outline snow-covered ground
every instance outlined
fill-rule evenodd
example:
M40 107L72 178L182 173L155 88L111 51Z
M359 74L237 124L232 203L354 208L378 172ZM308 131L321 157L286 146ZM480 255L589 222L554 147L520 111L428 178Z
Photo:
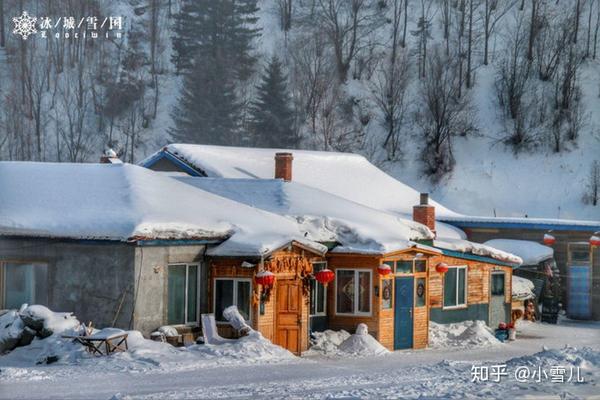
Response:
M315 355L302 358L275 356L260 360L249 354L237 359L231 354L221 354L211 359L200 352L172 349L170 355L156 356L160 352L148 350L92 359L81 363L28 366L10 357L0 356L0 398L5 399L178 399L223 398L454 398L591 398L600 394L600 323L561 320L561 325L520 323L518 341L508 343L470 347L453 347L412 351L399 351L379 356L332 358ZM539 367L548 372L553 365L565 367L567 380L571 367L579 368L583 383L550 383L550 376L538 383L531 376L527 382L517 382L514 375L516 368L524 366L533 371ZM506 365L507 376L496 382L472 383L472 365L488 367ZM174 362L176 352L182 352L187 355Z

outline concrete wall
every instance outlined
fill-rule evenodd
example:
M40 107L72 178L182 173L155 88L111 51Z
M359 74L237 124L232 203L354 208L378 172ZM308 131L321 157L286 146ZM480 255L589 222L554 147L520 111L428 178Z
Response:
M0 262L42 262L48 264L48 307L55 311L73 312L79 320L86 323L91 320L95 327L113 326L124 329L136 329L147 335L158 327L167 323L167 303L168 265L176 263L200 263L201 282L207 283L208 268L202 263L205 250L204 245L188 246L168 246L142 247L127 243L100 241L57 241L41 239L11 239L1 238L0 243ZM200 312L207 312L207 287L200 287Z
M55 311L73 312L81 322L92 321L94 326L100 327L109 326L116 320L115 325L120 328L129 328L132 322L134 253L134 247L124 243L102 242L64 242L36 239L11 239L1 238L0 243L0 261L17 262L42 262L48 264L48 307Z
M137 288L133 328L147 335L162 325L167 325L168 265L180 263L198 263L200 267L201 281L200 294L200 312L208 312L208 289L207 285L208 279L208 268L204 260L205 246L196 245L194 246L139 246L135 248L135 279Z

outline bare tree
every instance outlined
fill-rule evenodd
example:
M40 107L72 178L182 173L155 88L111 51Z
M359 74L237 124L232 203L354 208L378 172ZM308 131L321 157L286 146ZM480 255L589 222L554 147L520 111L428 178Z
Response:
M317 11L316 16L319 27L326 35L333 49L339 81L345 82L352 62L368 43L367 38L376 27L379 14L379 10L371 5L368 0L317 0ZM312 25L315 21L306 21Z
M444 175L452 170L454 163L452 144L452 137L459 135L466 135L477 130L472 120L472 110L468 96L459 96L457 81L458 77L456 63L447 57L443 56L442 52L438 47L434 47L429 56L426 68L426 77L421 83L420 95L422 106L417 119L419 123L424 140L424 146L422 150L422 159L425 165L425 172L435 180L439 179Z
M488 66L489 60L489 41L499 21L514 7L518 0L484 0L482 13L484 40L484 57L483 64Z
M588 180L586 191L583 196L583 202L597 207L600 203L600 161L594 160L591 165Z
M410 70L409 57L403 52L396 55L396 60L382 67L378 77L371 85L371 89L374 101L383 118L382 124L385 128L387 133L384 141L383 146L387 150L388 160L395 160L399 154L401 131L407 111L407 90L410 80Z
M421 12L417 24L417 29L411 32L412 35L418 38L418 52L419 74L419 78L424 78L427 60L427 53L428 41L432 38L431 34L433 17L432 14L432 0L420 0L420 10Z
M291 29L292 25L293 0L278 0L278 6L280 21L280 27L284 32L288 32Z

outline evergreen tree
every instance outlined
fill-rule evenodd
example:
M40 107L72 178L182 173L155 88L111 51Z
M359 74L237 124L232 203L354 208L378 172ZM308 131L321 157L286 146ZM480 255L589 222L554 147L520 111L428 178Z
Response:
M256 0L184 0L181 13L177 17L173 44L174 54L173 59L179 71L184 74L184 88L177 108L174 113L175 126L170 133L174 139L184 142L196 142L218 144L234 144L240 142L237 135L240 122L240 103L236 97L236 89L240 82L247 79L252 74L256 58L251 54L253 41L259 34L259 30L253 27L257 21L256 12Z
M290 106L290 101L286 81L286 77L283 72L281 62L274 56L267 66L261 78L261 82L257 87L257 99L253 102L251 110L251 123L254 140L256 145L266 147L280 147L285 148L298 146L298 139L294 127L294 113Z
M238 123L240 106L236 101L233 84L219 80L220 72L217 65L205 65L201 63L196 63L193 71L186 75L178 107L173 114L175 129L171 130L170 134L175 141L207 144L228 145L237 143Z

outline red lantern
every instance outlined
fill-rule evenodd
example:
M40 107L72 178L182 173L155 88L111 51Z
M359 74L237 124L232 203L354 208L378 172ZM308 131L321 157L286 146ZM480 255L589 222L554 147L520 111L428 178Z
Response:
M324 269L319 271L315 274L315 278L317 281L325 286L327 286L328 283L332 282L335 276L334 272L329 269Z
M255 277L255 281L257 284L262 286L266 288L269 287L273 286L273 285L275 281L275 276L272 272L264 270L259 272L258 272Z
M546 233L543 238L543 243L548 246L550 246L554 245L556 241L555 237L551 235Z
M449 268L447 264L443 262L441 262L436 265L436 270L438 273L442 273L442 274L447 272Z
M383 276L385 276L391 273L392 271L391 267L389 265L385 264L381 264L378 268L378 273Z
M596 232L593 236L590 237L589 242L590 246L600 246L600 232Z

